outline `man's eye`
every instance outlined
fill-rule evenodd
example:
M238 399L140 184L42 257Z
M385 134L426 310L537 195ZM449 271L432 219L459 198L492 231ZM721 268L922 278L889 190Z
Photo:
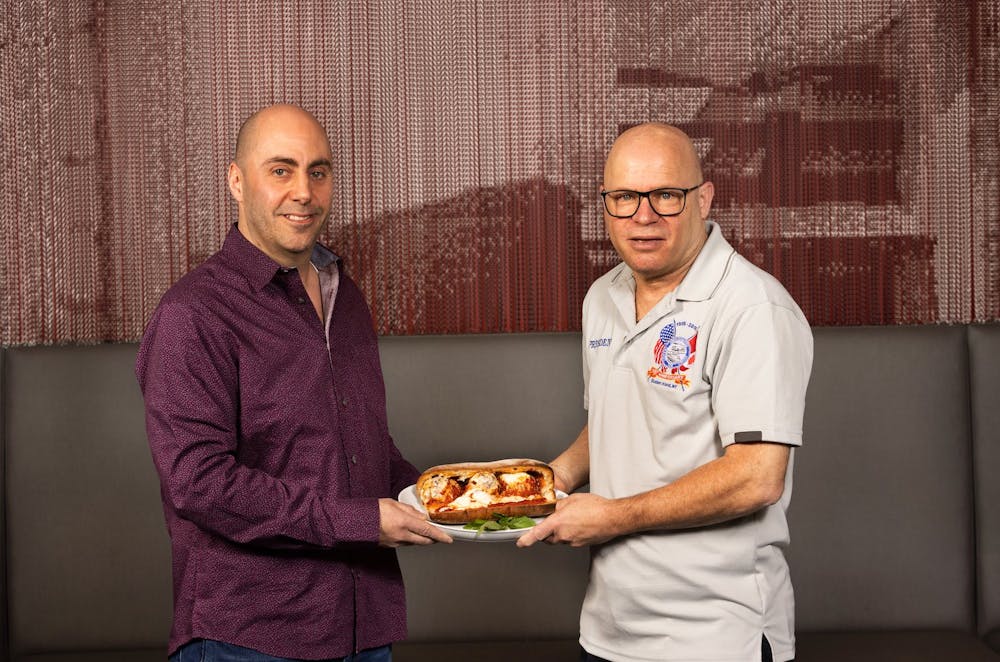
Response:
M673 191L669 190L662 190L655 193L656 197L661 201L668 202L674 199L675 195Z
M312 178L317 179L322 179L326 178L327 174L324 170L315 170L311 172Z
M613 197L616 201L624 202L628 202L634 199L635 194L630 191L619 191L614 194Z
M277 176L283 176L287 174L287 170L284 168L276 168L271 172Z

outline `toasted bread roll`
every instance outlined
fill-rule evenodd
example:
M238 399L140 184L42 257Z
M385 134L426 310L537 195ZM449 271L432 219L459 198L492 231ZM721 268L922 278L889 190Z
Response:
M529 459L508 459L489 462L475 462L441 465L429 468L417 480L416 491L431 520L439 523L458 524L491 517L496 514L508 516L544 516L554 511L556 502L553 470L546 463Z

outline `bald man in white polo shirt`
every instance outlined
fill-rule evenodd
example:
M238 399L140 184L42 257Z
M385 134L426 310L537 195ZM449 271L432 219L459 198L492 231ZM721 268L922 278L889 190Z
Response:
M552 462L558 488L570 493L590 482L590 493L575 493L560 502L556 512L520 538L519 547L540 541L593 546L590 579L581 617L581 642L586 660L740 662L794 659L794 601L785 553L789 538L786 514L792 483L792 448L801 445L804 402L812 361L812 335L803 313L778 281L737 254L708 218L715 189L704 178L691 139L673 126L651 123L628 129L617 138L607 158L602 193L607 231L623 262L593 283L583 304L583 360L588 424L569 448Z

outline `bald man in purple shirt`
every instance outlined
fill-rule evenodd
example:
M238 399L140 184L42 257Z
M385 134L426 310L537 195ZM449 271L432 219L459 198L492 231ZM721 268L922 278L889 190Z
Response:
M228 167L228 187L238 205L238 222L230 231L221 250L177 282L162 298L148 325L139 350L136 373L145 398L148 441L158 474L173 554L174 616L168 652L174 662L295 659L379 662L391 659L391 643L406 637L405 599L395 546L452 541L417 510L392 498L420 473L399 452L388 432L383 379L370 312L356 285L342 270L339 258L316 240L329 218L334 191L332 151L324 129L312 115L293 105L268 106L248 119L239 132L235 161Z

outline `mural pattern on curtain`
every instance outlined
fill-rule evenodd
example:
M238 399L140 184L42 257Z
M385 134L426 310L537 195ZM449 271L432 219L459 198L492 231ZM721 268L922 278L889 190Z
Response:
M599 198L603 155L621 129L651 119L677 124L693 137L717 190L713 216L739 250L785 283L815 326L1000 320L1000 13L995 2L912 0L772 0L766 3L639 2L628 0L475 2L362 0L344 3L215 0L211 2L9 0L0 4L0 98L2 245L0 252L0 317L3 345L134 340L165 289L218 248L236 213L223 182L238 126L255 109L280 100L304 105L326 125L335 147L338 196L325 239L365 291L382 334L465 333L578 330L580 304L590 282L616 262L603 230Z

